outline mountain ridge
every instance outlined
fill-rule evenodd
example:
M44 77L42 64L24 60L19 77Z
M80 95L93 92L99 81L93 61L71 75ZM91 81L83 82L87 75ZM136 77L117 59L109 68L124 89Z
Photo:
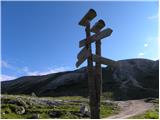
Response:
M158 97L159 81L159 60L153 61L154 60L142 59L127 59L125 60L121 60L117 61L118 65L116 67L108 66L104 68L102 68L103 78L103 92L110 91L114 93L115 99L129 99L149 97ZM40 76L29 76L21 77L11 81L5 81L1 82L2 90L1 88L2 93L13 94L30 94L34 92L37 96L72 96L76 95L88 97L88 83L87 78L86 67L82 67L82 68L71 71L68 71L56 73Z

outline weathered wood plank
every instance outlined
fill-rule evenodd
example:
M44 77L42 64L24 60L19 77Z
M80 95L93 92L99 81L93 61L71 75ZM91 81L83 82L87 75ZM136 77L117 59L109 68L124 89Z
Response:
M107 65L116 66L117 64L117 62L113 60L106 58L96 55L93 54L92 57L93 61L97 62L98 63Z
M105 27L105 23L101 18L99 21L95 23L95 25L91 28L91 32L98 33L101 29Z
M82 53L81 52L79 53L80 55L77 56L78 60L76 63L76 67L78 68L87 58L91 56L91 54L86 48L86 51L82 49ZM84 51L86 52L83 52ZM80 54L80 53L81 53L81 54Z
M79 25L83 26L87 26L87 21L90 21L97 16L96 11L94 9L90 9L84 16L81 20L80 19Z
M91 43L102 39L111 35L112 31L112 29L108 28L100 32L89 37L88 39L90 39L90 41L86 42L86 39L81 40L79 43L79 47L82 47L86 45L86 44L90 44Z
M76 63L76 67L78 68L85 60L84 59L80 61L78 60Z
M82 59L84 57L89 57L90 53L85 46L78 54L77 57L78 59Z

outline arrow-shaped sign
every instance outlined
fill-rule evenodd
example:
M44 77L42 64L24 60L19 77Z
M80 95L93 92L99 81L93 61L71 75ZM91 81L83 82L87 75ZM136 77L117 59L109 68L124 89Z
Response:
M77 57L79 59L81 59L87 56L87 58L90 54L90 53L85 46L78 54Z
M90 21L97 16L96 11L94 9L90 9L86 14L81 20L79 23L79 25L86 26L87 25L87 21Z
M77 56L78 60L76 63L76 67L78 67L92 54L89 52L90 51L85 48L83 48L79 53Z
M96 55L93 54L92 57L93 61L97 62L98 63L107 65L116 66L118 63L116 61L106 58Z
M85 39L81 40L79 43L79 47L82 47L86 45L87 44L89 44L98 40L102 39L111 35L112 31L112 29L108 28L104 30L99 33L93 35L88 38L90 40L88 41Z

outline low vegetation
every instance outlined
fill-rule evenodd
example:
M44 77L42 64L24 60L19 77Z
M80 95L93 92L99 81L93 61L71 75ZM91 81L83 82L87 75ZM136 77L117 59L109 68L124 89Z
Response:
M16 95L2 95L1 98L2 105L1 106L1 118L4 119L42 119L55 118L68 119L89 118L89 109L88 100L89 99L78 96L74 96L70 97L69 96L63 97L38 97L34 96ZM119 109L117 105L112 103L108 103L102 102L101 105L101 110L100 114L101 118L104 118L117 113ZM85 110L82 111L80 107L85 106Z

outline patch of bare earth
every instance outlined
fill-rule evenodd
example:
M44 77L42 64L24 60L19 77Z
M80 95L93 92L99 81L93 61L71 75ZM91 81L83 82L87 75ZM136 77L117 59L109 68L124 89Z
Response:
M115 101L115 103L117 103L121 110L118 114L111 116L105 119L123 119L131 117L137 115L141 114L148 110L153 108L153 104L152 103L148 103L143 100L130 100L126 101Z

